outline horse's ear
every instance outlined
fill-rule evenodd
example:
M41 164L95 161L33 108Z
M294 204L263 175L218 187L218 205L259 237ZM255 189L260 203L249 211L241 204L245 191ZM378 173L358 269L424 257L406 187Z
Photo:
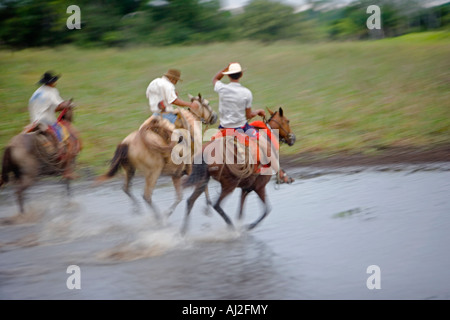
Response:
M267 106L266 108L271 116L275 115L274 114L273 110L272 112Z
M191 94L188 93L188 97L192 102L194 97L191 95Z
M279 111L280 117L283 117L283 110L280 106Z
M202 98L201 93L198 93L198 97L201 102Z

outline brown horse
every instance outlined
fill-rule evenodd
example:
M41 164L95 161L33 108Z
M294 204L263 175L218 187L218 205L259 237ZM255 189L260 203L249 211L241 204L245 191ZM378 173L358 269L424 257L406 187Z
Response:
M57 150L52 140L42 132L38 130L29 132L29 128L27 128L21 133L13 137L5 149L3 156L2 171L0 182L0 186L9 182L10 173L13 173L15 182L17 186L16 192L20 213L24 213L24 191L28 188L41 176L57 176L62 175L68 165L74 167L77 154L81 149L81 141L78 133L71 123L73 119L73 104L61 111L58 121L68 130L69 136L61 148L61 150ZM70 196L70 180L65 178L67 191Z
M214 143L218 144L222 143L221 138L203 145L202 164L194 164L192 173L183 184L184 187L194 186L195 188L187 203L186 213L183 225L181 231L183 234L187 231L188 225L189 215L197 198L206 190L210 176L221 184L221 194L213 207L221 216L225 221L229 227L234 228L231 221L220 205L223 199L230 194L237 188L242 188L238 217L240 221L243 217L243 206L247 195L254 190L264 204L264 212L256 221L248 225L247 229L250 230L254 228L267 216L270 211L269 207L266 203L266 194L265 187L271 178L271 174L261 174L257 172L246 172L242 169L246 166L237 162L229 164L224 161L208 161L205 151L207 147ZM295 135L293 134L289 125L289 121L284 115L283 109L279 107L279 110L275 112L268 110L271 116L265 123L258 121L251 123L256 129L268 129L272 133L274 129L279 131L280 141L286 143L291 147L295 142ZM278 152L277 147L274 152ZM236 161L236 153L234 159ZM276 137L276 135L271 136Z
M117 147L108 172L96 179L96 185L115 176L119 169L123 168L125 172L125 181L123 189L133 202L136 212L138 208L137 200L130 192L131 181L137 169L145 176L145 188L143 197L158 218L160 218L159 210L152 201L152 192L160 175L171 176L176 193L176 200L168 209L166 216L170 215L182 199L181 177L191 171L190 161L174 162L171 156L175 146L181 142L192 147L191 138L197 139L200 146L202 137L194 131L196 126L200 121L205 124L213 124L217 119L217 115L211 108L208 101L199 95L195 97L190 96L191 100L196 102L199 107L196 111L177 108L178 116L174 125L158 116L153 115L144 122L140 129L129 134ZM172 141L172 134L176 129L185 129L186 135L181 134L177 142Z

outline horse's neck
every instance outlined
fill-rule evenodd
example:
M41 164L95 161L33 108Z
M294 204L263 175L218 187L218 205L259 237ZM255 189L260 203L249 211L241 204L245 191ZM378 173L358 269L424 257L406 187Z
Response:
M190 112L183 109L179 109L181 120L181 125L179 128L180 130L180 128L188 130L193 137L194 135L194 129L196 125L199 126L196 123L196 119ZM200 127L201 129L201 124Z

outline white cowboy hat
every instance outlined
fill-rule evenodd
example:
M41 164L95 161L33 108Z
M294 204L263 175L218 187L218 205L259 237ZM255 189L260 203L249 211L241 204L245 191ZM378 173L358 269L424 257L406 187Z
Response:
M237 63L230 63L230 65L228 67L228 71L223 72L221 73L225 75L238 73L243 71L243 70L240 64L236 62Z

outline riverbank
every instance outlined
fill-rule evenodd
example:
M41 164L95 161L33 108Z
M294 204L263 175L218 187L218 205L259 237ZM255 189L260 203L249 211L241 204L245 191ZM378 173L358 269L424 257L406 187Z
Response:
M307 153L302 153L287 155L283 154L280 158L281 167L287 171L288 175L294 175L300 172L300 176L303 176L303 168L315 168L319 170L345 171L349 168L358 167L377 167L382 166L384 170L390 169L395 170L400 170L403 168L409 168L413 165L417 171L424 166L429 170L429 164L436 164L432 167L447 170L448 165L441 166L440 164L450 164L450 144L432 147L424 148L413 148L399 147L386 149L370 155L361 153L347 154L331 154ZM106 164L102 171L98 172L97 168L84 166L83 167L77 166L77 172L80 181L92 180L100 174L104 173L109 169ZM140 172L138 170L135 175L140 176Z
M280 159L281 165L285 168L295 168L308 166L319 167L328 167L333 168L357 166L375 166L382 165L387 166L392 165L425 164L429 163L450 162L450 144L419 148L405 147L399 147L387 148L375 154L370 155L361 153L347 154L333 154L329 155L314 153L302 153L295 155L283 155Z

